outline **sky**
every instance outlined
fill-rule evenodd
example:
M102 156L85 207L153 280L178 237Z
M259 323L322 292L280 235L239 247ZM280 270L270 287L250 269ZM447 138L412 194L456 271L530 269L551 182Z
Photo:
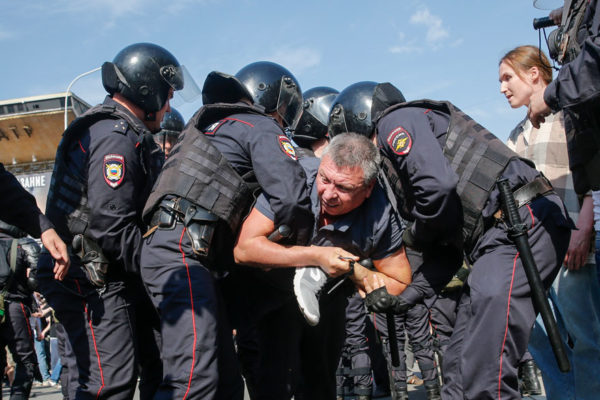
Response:
M209 72L215 70L233 74L249 63L264 60L276 62L286 67L295 75L304 91L316 86L329 86L339 90L359 81L390 82L400 89L408 100L424 99L449 100L503 140L525 115L526 108L512 110L499 90L498 64L501 57L516 46L527 44L539 45L539 36L532 26L533 18L547 16L548 10L560 4L560 0L539 0L547 10L534 9L533 0L320 0L126 0L0 0L0 100L64 92L74 78L109 61L124 47L137 42L152 42L169 50L189 71L200 88ZM105 96L100 74L96 72L76 81L70 90L91 105L100 103ZM176 103L176 107L187 120L202 104L199 99L192 103ZM542 35L542 49L547 49Z

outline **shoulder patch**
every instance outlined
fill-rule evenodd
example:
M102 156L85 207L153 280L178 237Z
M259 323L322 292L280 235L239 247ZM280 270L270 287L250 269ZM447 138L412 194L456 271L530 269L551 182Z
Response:
M113 132L117 132L123 134L125 134L127 131L128 127L128 123L125 121L121 119L117 119L119 120L115 120L113 124Z
M203 133L209 135L214 135L218 129L225 121L226 120L221 120L219 121L218 121L209 125L209 126L204 129Z
M296 161L298 160L295 150L289 139L284 135L278 135L278 139L279 145L282 151L289 157Z
M401 155L405 155L409 153L412 147L412 137L403 127L399 126L390 132L387 138L387 142L391 149L395 154Z
M125 161L123 156L118 154L109 154L104 156L103 169L104 178L107 184L114 189L118 187L123 181L125 172Z

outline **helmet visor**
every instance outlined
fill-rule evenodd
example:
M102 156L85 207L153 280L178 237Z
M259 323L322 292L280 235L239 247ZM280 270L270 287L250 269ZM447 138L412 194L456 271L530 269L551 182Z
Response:
M200 95L201 91L194 79L184 65L178 66L168 65L160 68L161 76L170 87L172 87L177 95L178 101L175 103L190 103L197 99Z
M300 89L293 79L287 76L283 76L281 79L281 84L277 104L277 112L281 117L288 128L294 131L303 112L302 105L303 101Z
M346 122L344 109L341 104L336 104L332 109L329 118L328 130L328 134L330 139L339 134L349 132Z

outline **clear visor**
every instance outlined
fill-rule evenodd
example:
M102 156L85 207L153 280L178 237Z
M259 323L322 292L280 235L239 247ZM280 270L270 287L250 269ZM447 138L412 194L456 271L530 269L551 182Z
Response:
M296 127L300 119L303 110L302 106L303 100L300 90L290 77L283 76L281 82L279 95L277 105L277 112L281 117L288 128L293 131Z
M563 6L564 4L564 0L533 0L533 6L538 9L543 10L553 10Z
M177 67L171 65L167 66L164 66L160 68L161 75L168 85L174 89L176 95L172 104L174 106L181 105L184 103L190 103L195 101L201 95L201 91L194 79L184 65Z

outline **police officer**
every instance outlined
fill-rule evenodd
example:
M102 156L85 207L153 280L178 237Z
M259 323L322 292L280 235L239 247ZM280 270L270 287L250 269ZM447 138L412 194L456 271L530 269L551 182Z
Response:
M243 398L243 386L232 345L231 332L215 277L233 266L232 249L238 227L253 201L252 192L256 187L271 196L278 223L289 225L300 240L308 240L312 217L304 173L297 161L295 150L281 128L295 128L301 112L302 96L298 82L290 72L280 65L268 62L257 62L244 67L235 76L211 71L203 86L203 107L191 118L167 161L143 212L151 225L142 254L142 276L161 318L163 341L164 377L156 398L186 397L199 398ZM254 291L251 283L241 282L240 290L232 294L247 303L243 290ZM259 294L247 292L255 297Z
M528 228L529 241L543 282L548 286L558 270L565 254L572 223L565 214L564 206L547 181L529 162L521 159L490 133L450 103L427 100L394 104L387 92L392 85L362 82L350 86L339 94L330 114L330 135L354 128L354 121L369 119L372 123L371 130L361 131L376 140L384 160L382 165L398 204L398 208L405 218L414 222L403 234L405 247L423 251L423 264L418 275L413 274L413 283L399 296L388 296L385 289L376 284L367 301L373 310L390 309L403 313L420 299L442 288L432 270L442 270L444 263L426 267L428 254L464 250L473 268L459 306L456 325L444 360L445 382L442 393L443 399L470 398L519 398L517 365L526 348L535 313L531 299L531 291L515 246L508 237L496 182L501 177L506 177L518 203L520 216Z
M558 45L561 51L556 57L563 64L556 77L543 92L534 92L530 100L528 116L534 126L539 129L539 125L550 112L563 111L568 145L570 167L573 173L574 186L577 193L584 194L591 189L595 191L600 190L600 176L597 172L600 168L600 113L600 104L598 97L600 90L600 70L598 54L600 50L600 13L597 0L573 0L565 3L562 14L562 28L567 30L562 36L562 41Z
M163 151L166 159L168 157L171 150L177 141L179 136L185 125L185 122L181 114L175 109L171 107L171 111L165 114L161 123L161 130L154 135L156 141Z
M303 93L303 112L296 129L293 134L293 140L299 147L298 151L299 156L306 155L320 157L321 153L328 142L327 131L328 117L331 106L336 96L339 92L333 88L322 86L309 89Z
M139 259L144 229L141 217L142 208L160 169L163 157L152 136L159 128L164 115L170 110L169 101L175 91L183 88L183 68L172 54L162 47L149 43L137 43L126 47L117 54L112 62L105 62L102 67L102 83L108 94L103 103L92 108L72 123L65 132L58 148L47 204L47 214L64 240L72 245L75 265L61 285L49 278L49 255L41 252L38 275L40 289L64 326L76 358L78 381L69 383L69 398L132 398L135 387L137 364L132 296L139 296L141 292L130 293L130 283L139 279Z
M15 377L11 388L10 399L25 399L29 397L34 378L41 380L32 334L29 323L32 304L32 287L28 280L29 271L36 269L40 249L38 244L32 238L26 238L26 233L15 226L0 221L0 268L3 284L0 295L0 306L2 310L0 328L0 371L4 371L6 364L6 346L10 351L16 364Z
M55 260L54 272L57 279L63 279L70 265L70 261L66 246L56 232L53 225L42 213L38 207L35 198L23 188L14 176L5 169L2 163L0 163L0 186L4 193L0 198L0 219L21 229L33 237L40 238L43 244Z

